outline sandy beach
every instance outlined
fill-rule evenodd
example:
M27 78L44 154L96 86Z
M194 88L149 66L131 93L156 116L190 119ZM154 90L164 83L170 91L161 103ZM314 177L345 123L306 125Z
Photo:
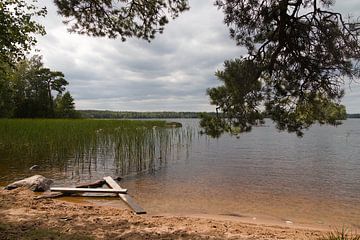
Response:
M325 230L310 228L298 228L294 226L275 226L268 224L254 224L242 222L230 217L214 218L207 216L182 216L160 215L134 215L130 210L104 206L99 206L89 203L73 203L59 199L33 199L39 195L25 189L17 189L9 191L0 189L0 239L32 239L31 235L39 239L48 239L46 233L55 234L57 237L51 239L262 239L295 239L302 240L317 239L325 234Z

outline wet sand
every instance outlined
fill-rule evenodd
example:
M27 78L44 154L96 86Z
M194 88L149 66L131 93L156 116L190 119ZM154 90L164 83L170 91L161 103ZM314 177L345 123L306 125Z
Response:
M30 229L50 229L63 234L79 234L83 236L90 236L96 239L298 239L302 240L317 239L327 232L323 229L316 229L316 227L292 226L281 225L273 226L272 222L258 224L246 223L248 219L238 216L182 215L151 214L136 216L130 210L104 206L98 206L93 203L85 202L78 198L77 203L66 201L62 199L47 199L35 200L36 194L24 189L17 189L12 191L0 190L0 226L11 226L0 231L0 239L14 239Z

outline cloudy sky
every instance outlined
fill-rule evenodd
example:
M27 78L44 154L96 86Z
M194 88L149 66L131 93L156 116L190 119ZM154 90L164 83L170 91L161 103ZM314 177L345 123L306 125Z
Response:
M246 52L238 46L229 38L228 30L223 23L223 13L213 6L213 0L192 0L190 3L191 9L166 26L164 34L160 35L151 43L140 40L130 39L125 42L100 38L95 38L68 33L61 17L56 14L55 6L47 0L48 16L41 20L47 31L47 35L39 38L38 48L43 56L45 65L54 70L62 71L70 83L68 87L75 99L77 109L89 109L131 111L213 111L214 107L209 104L209 100L206 94L206 89L219 84L214 76L214 72L222 67L224 60L238 57ZM360 112L360 85L352 83L351 90L347 87L347 95L343 102L347 107L349 113ZM338 0L337 10L360 17L360 0Z

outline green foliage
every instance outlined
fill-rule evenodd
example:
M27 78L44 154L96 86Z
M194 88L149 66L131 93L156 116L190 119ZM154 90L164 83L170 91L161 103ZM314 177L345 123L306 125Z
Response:
M33 20L34 17L46 15L46 9L44 8L39 10L34 4L37 0L24 1L26 0L2 0L0 3L0 62L13 63L23 58L25 53L26 53L36 44L36 40L33 34L40 34L44 36L45 32L44 28Z
M209 114L204 113L204 114L201 115L200 127L202 127L205 131L206 132L201 131L201 133L205 133L210 136L216 138L220 137L224 132L228 131L228 126L225 121L221 118L217 116L212 116Z
M19 117L23 118L32 117L55 117L55 108L53 94L57 94L60 97L65 90L65 86L69 84L64 78L64 74L60 72L54 71L44 67L40 56L35 56L30 59L21 60L13 67L6 63L2 63L2 71L0 73L0 117ZM72 100L72 106L63 106L64 104L57 110L57 114L64 117L70 115L75 116L73 101L71 96L68 92L64 98L68 101ZM62 110L66 111L66 114L61 113Z
M241 1L219 0L215 4L225 12L225 22L230 28L231 37L240 45L247 48L248 53L245 57L225 62L225 69L215 74L225 85L215 88L209 89L208 93L211 99L211 103L217 106L217 111L222 112L216 116L221 120L211 121L204 119L202 123L206 131L217 129L221 131L230 131L234 128L240 132L249 131L253 125L259 124L263 118L260 110L265 111L265 115L271 117L279 129L294 132L301 136L304 130L316 122L337 125L344 114L344 107L340 105L340 101L344 94L343 88L344 78L360 78L360 29L358 24L350 21L346 22L340 13L330 10L335 1L315 0L305 0L293 1L287 0L275 1L269 0ZM212 126L207 128L209 122L218 123L217 127Z
M40 56L35 56L28 60L24 60L18 63L15 71L14 69L14 85L16 108L14 113L14 117L33 117L54 117L54 102L52 94L53 91L60 94L65 90L65 86L69 83L63 78L65 76L60 72L52 71L44 67Z
M219 109L223 112L214 117L215 119L209 115L205 116L204 117L200 124L210 136L218 136L225 131L234 133L250 131L252 125L256 125L262 122L263 117L259 108L259 106L263 99L263 96L259 92L263 86L259 79L260 71L256 65L251 61L242 61L237 59L232 61L226 61L224 65L225 69L216 73L216 75L220 81L222 81L224 85L216 88L208 89L208 94L211 99L211 104L218 106L217 110Z
M58 94L58 95L55 100L55 116L59 118L76 118L80 117L78 113L75 110L75 105L74 100L70 93L67 91L64 95Z
M163 33L164 25L168 23L168 17L176 18L182 12L189 8L187 0L124 0L120 1L106 0L100 0L96 1L90 0L56 0L54 1L58 8L58 13L66 18L64 22L71 25L68 31L93 36L106 36L110 38L120 37L124 42L126 38L133 37L142 38L149 41L154 38L157 32Z
M13 92L13 90L10 83L10 76L6 73L12 70L11 69L9 65L5 63L0 64L0 69L3 71L0 71L0 118L3 117L8 118L12 116L13 115L13 111L15 107L14 102L12 98Z
M344 120L347 116L345 106L338 103L333 102L327 98L320 95L315 97L309 97L304 100L300 102L296 105L294 110L290 112L283 109L277 105L274 106L272 105L267 106L272 119L276 122L278 129L283 130L287 130L290 132L296 132L298 136L302 136L303 134L302 130L308 128L317 121L320 124L330 124L335 126L341 124L340 120Z

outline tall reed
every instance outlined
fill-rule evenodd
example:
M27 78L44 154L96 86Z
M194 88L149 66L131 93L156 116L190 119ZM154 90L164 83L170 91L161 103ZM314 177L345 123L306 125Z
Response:
M83 119L75 120L45 119L18 119L16 120L0 120L0 173L10 169L16 169L15 173L24 171L34 164L42 166L49 170L66 173L75 176L88 175L95 172L108 173L117 173L123 175L128 175L146 171L152 172L166 163L168 157L174 152L180 152L179 146L187 146L192 137L187 128L168 128L165 121L113 120L87 120Z

